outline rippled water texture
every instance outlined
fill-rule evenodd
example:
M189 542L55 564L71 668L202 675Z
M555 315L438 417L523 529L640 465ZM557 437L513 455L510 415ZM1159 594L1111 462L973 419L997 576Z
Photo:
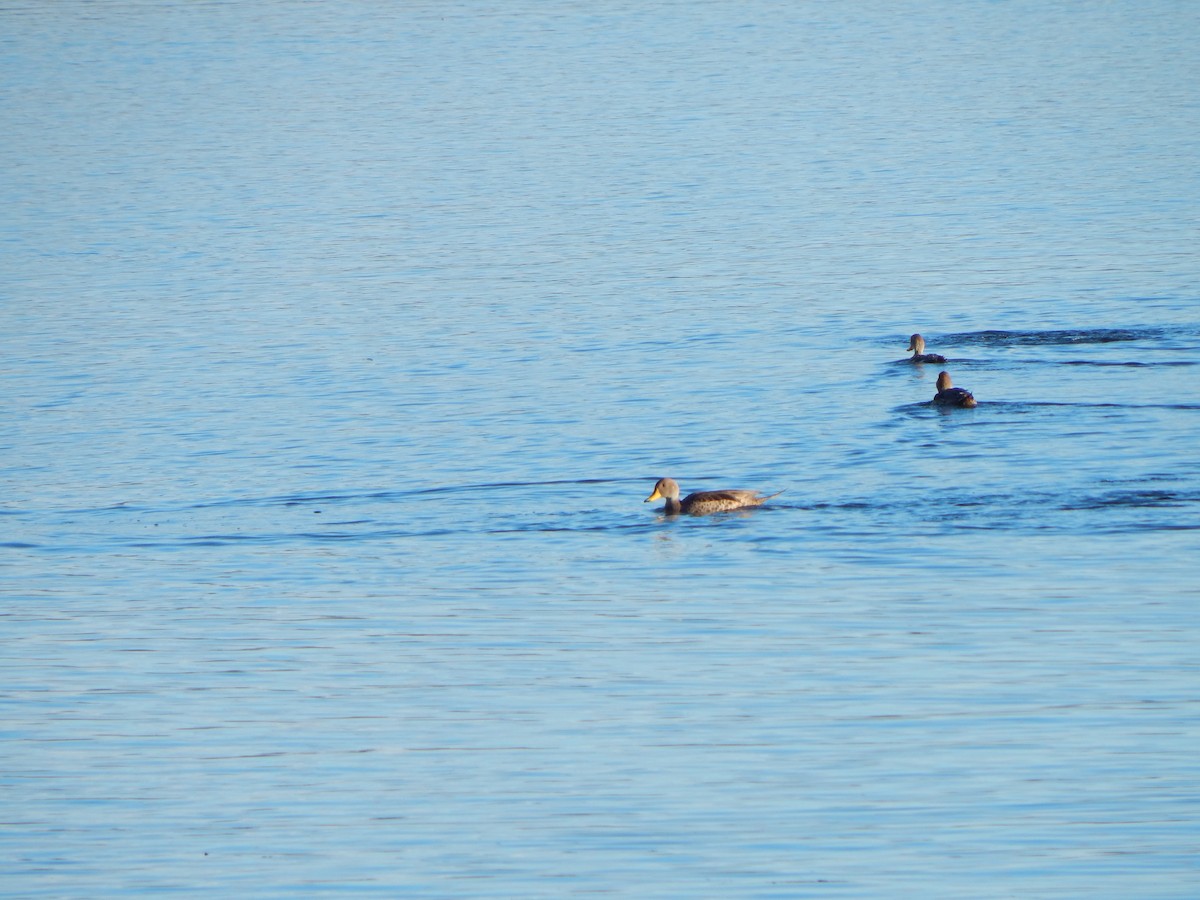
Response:
M211 896L1080 897L1192 898L1199 895L1200 305L1197 64L1200 7L1168 0L1067 3L184 3L9 3L0 12L2 194L0 604L1 893L13 897ZM784 492L756 510L675 519L642 502L662 475L693 491L735 487ZM979 400L969 411L930 404L942 368ZM946 364L912 364L904 348L917 330Z

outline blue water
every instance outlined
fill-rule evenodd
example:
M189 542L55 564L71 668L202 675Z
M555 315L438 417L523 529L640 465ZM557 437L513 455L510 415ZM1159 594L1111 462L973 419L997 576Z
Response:
M1194 897L1200 895L1200 173L1199 6L1170 0L1101 3L463 3L147 2L5 4L0 10L1 403L0 892L9 897L218 896ZM665 474L689 490L735 487L785 492L755 511L672 520L641 501ZM930 405L941 367L980 401L972 411ZM949 360L943 367L904 362L912 331Z

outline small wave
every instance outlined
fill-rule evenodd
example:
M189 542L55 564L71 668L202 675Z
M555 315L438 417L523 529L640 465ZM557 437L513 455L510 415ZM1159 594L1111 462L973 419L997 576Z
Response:
M1192 361L1170 361L1152 362L1130 361L1105 361L1083 360L1066 360L1055 363L1059 365L1076 366L1111 367L1185 367L1197 365Z
M652 476L641 476L637 477L566 479L534 481L519 481L439 486L395 493L409 496L465 493L570 485L586 485L632 483L653 480Z
M893 408L893 413L914 417L929 418L937 416L943 416L961 413L972 413L985 406L1002 405L1000 401L978 401L978 407L967 408L935 404L932 400L928 400L903 405Z
M556 486L637 483L652 481L654 476L635 477L568 479L521 482L491 482L402 489L378 490L355 492L328 492L308 494L293 494L259 497L239 497L147 506L124 504L100 509L80 510L75 512L101 512L115 509L143 513L250 507L287 507L382 501L397 501L412 497L465 494Z
M977 413L986 409L1018 414L1030 414L1049 409L1142 410L1150 409L1192 411L1200 410L1200 404L1128 403L1097 402L1027 401L1012 401L985 399L979 401L977 406L972 411ZM929 401L923 401L894 407L892 411L896 414L913 417L928 418L935 415L962 412L968 412L955 407L938 406Z
M1200 404L1129 403L1097 402L1027 401L991 401L988 405L1003 407L1007 409L1019 411L1023 409L1034 410L1042 408L1104 409L1138 410L1151 409L1180 410L1200 410Z
M160 549L233 546L238 545L286 545L298 542L323 543L367 542L405 538L436 537L463 533L458 530L446 528L420 530L406 529L380 529L376 528L359 531L312 531L245 533L220 533L197 535L182 535L172 539L149 540L139 539L113 541L123 546Z
M640 521L634 522L618 521L603 524L583 525L553 525L542 523L531 523L527 525L498 528L482 529L480 533L496 535L542 533L550 534L567 533L639 532L654 531L655 521Z
M944 363L914 363L910 357L895 359L889 364L896 367L902 367L911 371L916 367L929 367L929 369L933 369L938 366L945 365L959 365L972 363L977 361L967 358L956 358L946 357Z
M951 334L938 337L940 344L990 346L1027 346L1101 344L1161 339L1167 332L1167 328L1117 328L1026 331L989 330Z
M1142 489L1138 490L1117 491L1096 497L1084 499L1076 503L1062 506L1063 510L1090 510L1116 508L1155 508L1184 506L1200 501L1200 494L1156 489Z

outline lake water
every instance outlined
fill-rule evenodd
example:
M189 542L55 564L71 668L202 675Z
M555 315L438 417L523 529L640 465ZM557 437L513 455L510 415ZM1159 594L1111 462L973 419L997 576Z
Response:
M0 892L11 897L201 896L1193 898L1200 895L1200 110L1200 5L1176 0L925 2L122 2L5 3L2 9L2 369ZM672 520L641 502L664 474L689 491L735 486L785 492L758 510ZM930 405L940 368L980 400L974 411ZM903 362L916 330L946 366Z

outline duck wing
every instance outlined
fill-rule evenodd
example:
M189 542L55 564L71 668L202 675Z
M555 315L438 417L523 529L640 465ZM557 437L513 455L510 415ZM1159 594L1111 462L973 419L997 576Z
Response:
M697 515L759 505L782 491L766 496L754 490L731 489L725 490L697 492L689 495L683 500L681 505L684 512Z
M962 388L952 387L939 392L936 394L933 402L937 404L957 406L973 407L977 404L972 393Z

